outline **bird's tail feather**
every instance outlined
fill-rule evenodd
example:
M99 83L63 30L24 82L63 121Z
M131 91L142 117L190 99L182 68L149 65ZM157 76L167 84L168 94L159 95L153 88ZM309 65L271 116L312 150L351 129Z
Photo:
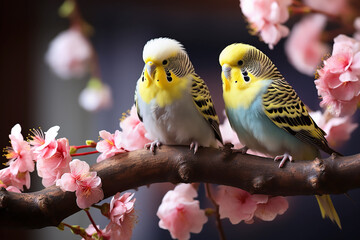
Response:
M321 214L323 218L328 217L330 218L330 220L336 223L341 230L341 225L339 217L335 209L331 199L330 196L331 195L320 195L322 196L316 195L316 198L318 202L320 208Z

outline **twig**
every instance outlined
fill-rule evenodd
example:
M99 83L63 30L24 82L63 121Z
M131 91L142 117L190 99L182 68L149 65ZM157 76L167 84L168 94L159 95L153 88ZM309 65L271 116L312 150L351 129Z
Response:
M219 206L216 202L212 196L210 186L210 184L206 183L205 184L206 194L207 196L210 200L214 206L215 208L215 214L216 224L219 232L220 238L222 240L226 240L226 238L222 225L219 212Z
M102 233L98 228L88 209L84 209L84 210L86 213L91 223L98 234L99 237L103 236L102 235Z

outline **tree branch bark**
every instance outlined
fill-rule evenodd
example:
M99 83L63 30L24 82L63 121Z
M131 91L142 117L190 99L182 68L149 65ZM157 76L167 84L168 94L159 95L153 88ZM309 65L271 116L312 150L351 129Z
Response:
M91 167L91 171L96 171L101 178L104 194L106 198L123 191L154 183L165 182L179 183L204 182L238 187L251 193L288 196L294 195L337 194L344 193L351 189L360 188L360 154L346 157L338 157L332 156L326 159L316 159L312 161L298 161L286 164L285 168L278 168L278 163L273 163L273 159L238 153L234 153L228 147L222 150L211 148L200 148L195 155L185 146L164 146L153 155L149 150L140 150L119 154ZM42 228L48 226L56 226L65 218L80 210L76 204L75 192L64 192L55 185L36 192L28 193L18 193L8 192L2 188L0 192L0 227Z

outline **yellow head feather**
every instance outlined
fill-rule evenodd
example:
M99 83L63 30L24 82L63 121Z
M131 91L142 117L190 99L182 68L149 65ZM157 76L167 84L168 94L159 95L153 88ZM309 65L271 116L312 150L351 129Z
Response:
M269 59L260 51L251 45L239 43L228 45L221 53L219 59L220 64L222 68L223 93L226 106L231 108L235 108L240 106L246 108L254 101L257 95L264 87L268 81L264 82L263 80L271 80L260 67L263 62L271 66L274 66ZM263 65L263 68L268 67Z
M161 108L162 107L172 103L175 99L179 99L182 95L182 91L187 87L188 82L184 76L193 72L193 68L191 64L183 64L184 60L190 62L186 53L182 45L178 41L167 38L159 38L148 41L144 47L143 54L143 59L145 63L144 71L142 76L142 80L139 85L139 93L145 102L149 103L154 97ZM186 67L189 69L182 69Z

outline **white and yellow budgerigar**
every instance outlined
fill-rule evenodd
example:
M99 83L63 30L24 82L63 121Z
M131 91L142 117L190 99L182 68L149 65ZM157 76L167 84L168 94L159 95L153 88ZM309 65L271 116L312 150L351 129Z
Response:
M310 116L307 109L294 90L286 81L269 58L261 51L251 45L236 43L226 47L220 54L219 60L222 70L223 94L227 116L232 127L237 134L240 142L246 146L242 149L243 154L249 149L273 156L275 160L281 160L279 167L283 166L287 160L292 161L298 159L312 160L320 156L320 150L330 154L338 153L329 147L325 137L325 132L319 128ZM341 228L340 221L329 195L317 196L317 198L323 219L326 215Z
M211 147L218 147L217 139L222 143L222 139L219 127L219 120L214 107L208 88L203 80L196 74L192 64L183 46L178 41L167 38L158 38L148 41L144 47L143 54L143 58L145 65L142 73L137 83L135 95L135 101L139 117L142 120L147 131L155 140L146 146L153 151L162 144L173 145L190 145L190 149L194 149L195 154L199 146Z

